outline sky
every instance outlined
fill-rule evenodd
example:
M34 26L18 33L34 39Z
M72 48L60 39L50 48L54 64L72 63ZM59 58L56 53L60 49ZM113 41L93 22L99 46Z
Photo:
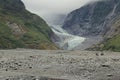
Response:
M27 9L33 13L35 13L42 17L44 19L48 22L50 21L52 21L50 22L55 21L56 16L58 16L63 15L61 16L66 15L72 11L78 8L79 8L84 5L91 1L94 1L92 0L22 0L24 3Z

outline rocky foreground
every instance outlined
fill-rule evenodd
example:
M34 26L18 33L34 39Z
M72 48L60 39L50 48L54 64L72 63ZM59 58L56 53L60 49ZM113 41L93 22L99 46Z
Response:
M32 50L18 49L16 50L0 50L0 80L120 80L120 53L114 52L106 52L88 51L72 51L58 50L54 51L48 50L47 51L41 50Z

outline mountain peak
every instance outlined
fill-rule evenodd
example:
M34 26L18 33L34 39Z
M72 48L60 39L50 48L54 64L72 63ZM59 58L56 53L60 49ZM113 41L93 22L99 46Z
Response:
M22 1L20 0L1 0L0 3L0 8L1 8L5 11L17 12L21 12L21 11L25 10L25 7Z

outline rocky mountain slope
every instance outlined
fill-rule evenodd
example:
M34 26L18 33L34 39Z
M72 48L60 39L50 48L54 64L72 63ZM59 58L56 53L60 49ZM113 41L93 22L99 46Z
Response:
M52 42L50 38L51 34L52 34L52 30L51 30L43 19L36 15L31 13L25 9L25 7L22 1L20 0L0 0L0 48L3 49L9 48L7 49L14 48L26 48L43 49L57 49L55 45Z
M120 41L120 16L116 16L118 17L113 21L111 26L110 27L110 28L103 37L104 37L104 40L98 44L94 46L92 46L92 50L94 48L96 50L109 50L116 51L120 51L120 43L119 45Z
M119 45L120 39L120 35L119 37L120 31L119 27L120 23L120 0L105 0L103 1L99 1L92 3L90 3L70 13L67 17L63 25L63 28L68 31L68 32L72 34L77 35L84 37L90 37L88 38L96 37L98 36L103 37L102 48L100 49L104 50L103 49L119 51L120 49L120 43Z

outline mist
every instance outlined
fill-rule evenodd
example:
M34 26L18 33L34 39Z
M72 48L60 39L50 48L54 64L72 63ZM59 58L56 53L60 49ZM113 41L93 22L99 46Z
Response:
M64 20L64 18L65 18L67 14L76 9L81 7L82 6L92 1L96 1L94 0L22 0L24 3L27 9L28 10L32 12L33 13L37 14L41 17L49 24L62 24Z

